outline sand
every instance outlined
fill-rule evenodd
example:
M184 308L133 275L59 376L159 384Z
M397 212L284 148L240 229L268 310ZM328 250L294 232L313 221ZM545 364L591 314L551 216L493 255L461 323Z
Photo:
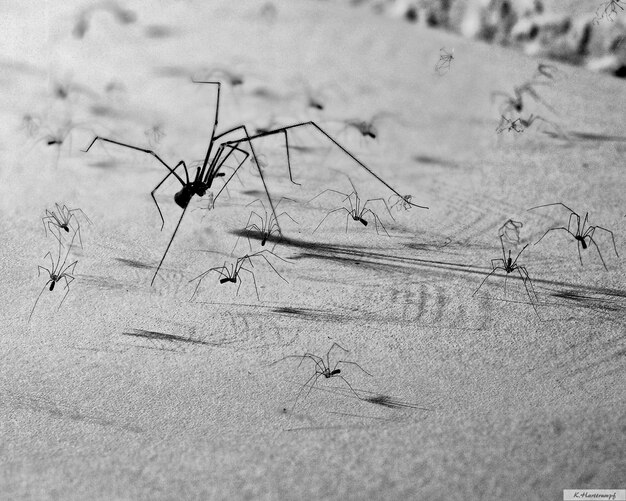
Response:
M95 12L82 39L71 35L83 5L22 4L6 7L2 17L0 171L2 288L0 498L15 499L562 499L562 489L625 487L625 327L626 289L623 259L616 256L608 234L595 233L608 272L593 248L585 250L581 267L574 239L556 230L534 245L547 229L567 223L568 211L554 207L527 212L531 206L560 201L614 234L618 253L625 256L624 81L557 64L563 77L538 91L559 115L530 100L531 111L553 121L569 132L568 140L545 133L550 126L537 122L525 132L496 134L499 114L490 92L509 91L532 76L539 62L514 52L377 16L363 9L300 1L274 1L274 12L257 2L129 2L137 22L122 25L108 12ZM225 67L245 77L241 86L222 85L218 128L283 126L313 120L399 192L430 209L386 210L381 201L370 202L367 227L346 217L340 208L345 198L327 188L350 194L352 180L362 202L379 197L393 202L393 193L310 126L290 131L293 184L288 180L283 136L254 141L270 193L280 208L284 238L267 257L277 273L258 255L239 284L219 284L217 272L210 272L195 292L198 274L263 248L243 231L253 209L262 217L268 209L253 201L265 195L258 171L248 159L211 208L209 196L193 199L153 286L150 282L181 214L172 196L180 188L171 178L156 195L165 220L164 228L149 193L168 172L151 156L102 142L83 152L96 134L153 149L169 164L203 160L215 114L215 86L190 83L189 77L209 78L213 67ZM57 203L84 210L92 225L78 214L83 248L75 238L67 264L78 260L66 300L63 280L36 300L49 277L37 265L48 267L59 246L40 219ZM497 229L509 218L523 222L519 244L507 243L515 255L529 242L520 259L536 290L535 311L520 279L492 276L473 294L502 252ZM312 390L302 387L317 370L312 358L280 358L305 352L324 357L333 343L341 345L330 353L331 369L339 359L344 379L318 377ZM382 111L375 139L363 137L344 120L366 120ZM441 47L455 48L453 65L443 77L433 72ZM47 146L47 135L60 135L64 144ZM322 100L324 110L308 107L308 97ZM225 178L217 178L211 193L216 196ZM65 98L58 96L59 82L69 89Z

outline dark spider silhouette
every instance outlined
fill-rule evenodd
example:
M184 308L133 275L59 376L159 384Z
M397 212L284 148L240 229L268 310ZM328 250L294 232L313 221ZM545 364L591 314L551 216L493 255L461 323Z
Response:
M305 359L309 359L313 361L315 365L315 372L302 386L296 397L292 410L295 409L298 400L304 388L309 387L308 396L318 380L322 376L327 379L337 377L343 380L355 396L360 400L366 400L359 395L341 373L343 371L337 367L341 364L349 364L357 367L368 376L373 376L369 372L365 371L358 363L350 361L338 360L331 367L330 358L330 353L334 348L338 348L346 353L350 352L337 343L335 341L326 354L325 358L308 352L301 355L288 355L270 364L272 366L284 360L291 358L297 358L301 359L299 367ZM312 385L308 385L312 381Z
M568 210L570 214L567 227L562 226L548 229L536 243L537 245L550 231L560 230L565 231L573 237L576 241L581 266L583 266L581 249L586 250L591 242L594 245L605 269L608 271L608 269L602 255L599 247L593 237L596 230L601 230L607 233L611 236L614 249L616 256L619 257L616 246L613 232L605 228L598 226L593 226L588 224L588 211L585 215L581 225L581 216L561 202L556 203L544 204L530 208L529 211L539 208L559 205ZM576 220L576 228L575 233L571 231L572 221L574 217ZM587 244L587 238L589 241Z

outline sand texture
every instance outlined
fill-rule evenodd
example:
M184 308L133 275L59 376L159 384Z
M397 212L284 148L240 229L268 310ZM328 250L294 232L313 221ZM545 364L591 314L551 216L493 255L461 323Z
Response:
M467 500L562 499L562 489L626 487L626 323L625 86L622 80L554 63L554 79L535 88L543 103L525 94L525 113L543 117L522 131L497 132L503 98L492 99L492 91L509 92L534 76L539 61L511 51L372 14L368 10L311 1L205 2L128 1L127 12L100 10L85 14L87 3L11 2L0 17L0 225L2 266L0 348L0 498L84 500L227 499L397 499ZM190 82L192 78L221 81L218 133L245 123L250 132L313 121L400 194L429 209L403 210L397 195L311 125L288 130L292 183L282 133L252 141L264 177L249 157L233 175L244 154L236 151L204 198L193 197L153 286L151 280L183 211L173 200L181 184L172 176L155 192L165 226L149 193L169 171L151 155L99 141L83 153L96 135L154 150L171 167L184 160L193 178L207 151L216 111L216 86ZM591 243L579 260L576 241L563 230L544 232L569 223L563 207L527 208L559 201L615 235L617 257L609 233L597 230L594 237L608 271ZM503 253L497 231L507 219L523 222L518 238L510 233L503 243L518 259L533 281L533 302L518 273L495 273L474 293ZM81 235L60 231L62 249L42 218L56 205L83 209L72 220ZM202 272L233 263L238 256L272 249L245 262L238 284L220 282L217 270L194 282ZM68 295L63 278L50 293L47 271L59 254L75 265ZM284 237L261 244L258 230L271 215L263 180L274 202ZM367 227L349 217L350 199L327 188L350 195L355 188ZM451 67L440 75L434 71L442 47L455 50ZM373 139L346 122L367 121L377 115ZM341 373L320 377L333 342L341 345L329 354L331 371L339 359Z

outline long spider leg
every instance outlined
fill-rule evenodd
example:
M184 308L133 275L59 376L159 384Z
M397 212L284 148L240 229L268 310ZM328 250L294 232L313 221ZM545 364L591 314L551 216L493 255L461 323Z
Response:
M89 217L88 217L82 209L78 208L74 209L69 209L66 205L62 206L70 213L77 212L77 211L81 213L85 218L89 224L93 224ZM76 218L76 216L73 217Z
M614 253L615 251L617 257L619 257L616 246L614 238L614 235L612 231L602 227L598 226L592 226L594 227L590 227L590 229L599 229L604 231L610 234L612 239L612 241L614 248ZM590 235L593 236L593 230ZM589 229L587 233L588 235L589 233Z
M157 275L166 256L173 241L183 219L188 207L188 204L184 209L176 226L168 244L156 270L151 281L151 286L153 286Z
M502 269L504 269L501 267L496 267L485 277L479 286L474 292L472 295L473 296L477 293L489 277L494 274L497 270Z
M537 316L541 321L541 317L539 315L536 304L535 303L539 301L532 285L532 282L525 267L517 267L518 272L522 280L528 296L531 304ZM527 281L531 284L531 288L533 292L533 295L530 294L529 289L526 283ZM522 270L526 276L526 278L523 277ZM532 299L534 295L534 300Z
M314 380L312 385L309 387L309 391L306 396L305 399L310 393L310 392L317 381L318 378L320 377L321 373L317 372L315 372L301 387L298 393L294 402L294 404L292 407L292 412L294 411L299 398L302 393L303 390L308 386L310 381Z
M78 261L77 259L76 261L75 261L64 268L59 274L59 276L70 275L66 272L71 268L72 268L72 272L70 273L74 273L75 271L75 266L77 265Z
M607 267L599 248L595 241L591 235L589 235L590 240L594 245L596 248L603 265L606 271L607 270L608 272L608 267Z
M362 368L358 363L350 361L339 360L335 365L335 369L339 363L355 365L356 366L363 372L369 376L373 377L373 375L367 371Z
M573 210L561 202L555 202L557 203L553 203L538 205L530 208L526 210L529 211L539 208L553 206L560 205L565 208L569 211L574 214L577 214Z
M31 319L37 304L41 296L48 285L49 283L53 281L54 280L48 280L41 290L37 297L29 316L28 323L29 323Z
M554 227L556 228L551 228L546 231L543 235L534 245L536 245L550 232L556 230L561 230L565 231L575 238L576 237L571 231L564 227Z
M160 216L162 223L161 231L163 230L164 224L164 219L159 205L154 195L155 193L162 185L168 178L169 176L173 174L178 177L175 173L176 169L182 165L185 171L186 176L188 179L188 173L187 168L185 162L181 160L175 167L172 171L165 176L151 192L150 194L156 206ZM185 186L187 185L182 185Z
M88 152L95 142L99 140L125 147L152 155L154 157L163 165L176 177L183 186L186 184L181 177L176 174L171 167L160 158L154 151L134 146L113 140L105 138L98 136L96 136L88 147L83 152ZM190 181L187 174L187 183L191 182Z
M242 270L248 272L252 277L255 288L256 293L257 297L257 300L260 301L260 298L254 272L253 272L250 270L241 266L240 269L241 272ZM241 283L240 281L240 285L241 287Z
M61 308L62 305L70 291L69 286L70 283L74 281L74 277L70 276L69 276L71 280L68 281L67 276L64 276L66 283L65 289L67 289L62 299L57 308L57 310Z
M395 219L392 214L390 209L385 199L381 197L382 198L368 199L362 206L363 210L369 202L378 201L382 201L384 204L391 218L395 221Z
M511 266L514 266L516 264L518 259L523 252L529 245L530 244L526 244L521 250L516 257Z
M267 263L280 278L287 283L289 283L276 269L268 259L267 257L259 253L260 257L264 258Z
M390 236L384 225L378 215L375 213L370 209L366 209L365 211L361 213L361 217L366 213L370 213L374 216L375 225L377 233L378 233L378 226L380 223L380 225L387 235L389 238Z
M327 213L325 217L324 217L313 231L312 233L315 233L317 230L326 219L329 216L333 213L339 211L344 210L350 214L350 212L347 208L343 207L339 207L341 208L334 209Z
M338 348L344 352L345 353L349 353L349 350L346 349L338 343L337 342L333 342L326 355L327 363L328 366L330 366L329 361L330 354L333 349Z
M317 195L312 198L306 202L307 204L311 202L322 195L327 192L331 192L339 194L347 198L344 199L344 200L350 197L350 195L344 193L333 189L325 189Z
M342 379L347 385L354 394L359 400L363 400L363 398L358 395L358 394L351 385L344 377L339 374L338 374L335 376L332 377L338 377Z
M294 181L292 176L292 172L290 160L290 156L288 138L287 131L283 130L284 135L286 152L288 167L289 176L292 183L300 186L301 184Z

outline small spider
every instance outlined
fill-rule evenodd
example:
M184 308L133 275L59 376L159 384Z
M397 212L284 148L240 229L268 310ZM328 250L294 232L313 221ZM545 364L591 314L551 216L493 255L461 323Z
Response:
M444 48L440 48L440 54L439 59L435 66L435 72L440 75L443 75L449 71L451 66L451 63L454 58L454 48L450 51Z
M81 208L69 209L66 205L60 206L59 203L55 203L56 211L47 209L45 211L45 216L41 218L46 235L48 230L61 242L60 235L61 235L60 230L63 230L69 234L71 228L78 236L81 247L83 247L79 223L75 213L80 213L86 220L89 224L93 224ZM53 230L53 227L57 229L58 237ZM75 221L76 228L72 224L72 220Z
M369 199L361 204L361 200L351 180L353 191L349 194L344 193L331 189L326 189L314 197L309 202L327 192L332 192L344 196L343 203L347 200L350 205L349 209L344 206L336 208L328 212L324 218L322 219L313 232L314 234L326 219L332 214L339 211L346 211L346 233L348 229L349 219L351 218L356 222L358 222L365 226L369 225L364 215L371 214L374 220L376 231L378 234L378 226L380 225L387 235L390 236L378 215L370 209L366 207L369 203L376 201L382 201L392 219L395 220L386 202L383 198Z
M545 132L554 137L568 139L567 135L557 124L542 117L531 114L527 119L520 117L514 120L510 120L502 114L500 123L495 131L499 134L505 131L514 131L518 133L523 132L531 126L536 120L540 120L551 126L555 131Z
M520 114L524 109L524 102L523 97L526 93L536 101L542 104L551 111L556 114L556 110L541 98L535 90L534 87L538 85L545 85L546 82L529 81L519 86L514 87L513 94L515 95L511 95L501 91L496 91L491 93L492 100L497 96L503 96L505 99L501 108L501 115L508 115L509 112L514 111Z
M295 223L298 224L285 210L277 215L273 211L268 211L262 200L257 199L245 206L247 207L253 204L260 204L263 210L263 215L255 211L251 212L244 230L248 239L250 250L252 253L252 248L249 235L254 231L261 240L261 246L265 246L268 240L274 235L276 240L273 249L282 237L282 233L278 223L278 218L285 215ZM283 197L275 204L274 208L277 209L282 200L286 199L292 201L290 198ZM233 252L236 247L240 237L238 237L234 247Z
M414 196L409 194L402 197L396 195L392 195L389 199L390 204L394 199L395 201L390 207L391 210L395 207L397 211L404 210L411 210L411 201Z
M510 219L508 219L498 230L498 236L505 239L510 243L514 244L518 244L520 241L520 230L523 226L524 223Z
M269 253L275 257L287 263L287 261L268 250L263 250L252 254L248 254L236 259L235 263L231 263L230 266L225 262L223 266L218 267L214 267L193 278L190 282L198 280L197 284L191 299L195 297L202 281L209 273L214 272L219 274L221 278L219 280L220 284L231 283L238 284L236 295L238 295L242 284L241 272L244 271L251 275L254 283L257 298L260 302L260 298L254 272L243 266L247 262L253 268L252 258L257 257L263 258L272 269L284 282L289 283L276 269L269 260L263 253Z
M38 267L38 276L40 276L41 270L45 270L48 274L49 278L43 287L37 298L29 316L29 323L39 300L45 289L49 286L49 291L53 291L56 285L61 279L65 279L65 286L66 292L58 307L60 308L69 292L69 285L74 279L73 275L75 267L78 262L77 260L66 266L67 261L76 233L75 231L73 236L62 263L61 264L62 246L59 239L59 243L58 256L55 262L50 251L44 257L44 259L49 256L51 261L51 265L50 269L44 267L40 265Z
M489 277L499 270L506 272L504 285L505 293L506 295L506 286L508 275L517 271L521 278L531 304L538 316L538 313L535 304L537 300L536 294L526 267L522 265L518 265L517 262L520 256L529 244L526 244L518 254L514 261L511 256L511 250L509 249L507 258L504 247L503 234L498 238L500 238L503 256L502 258L492 259L491 262L492 270L483 280L477 289L474 291L473 296L478 292ZM494 263L501 263L501 265L497 265ZM531 285L529 289L527 282Z
M529 211L539 208L559 205L568 210L570 214L567 227L556 227L548 229L536 243L539 243L549 232L557 230L567 231L576 241L581 266L583 265L582 258L581 249L586 250L591 242L594 245L605 269L609 271L600 251L599 247L593 237L596 230L601 230L607 233L611 236L614 249L616 256L619 257L616 246L613 232L605 228L598 226L593 226L588 224L588 211L581 225L581 216L561 202L556 203L544 204L530 208ZM576 218L576 227L575 234L572 230L572 218Z
M328 379L335 377L342 379L355 396L360 400L366 400L359 395L341 373L343 371L337 367L341 364L348 364L356 366L367 375L371 377L372 375L361 367L358 363L350 361L338 360L331 367L330 358L330 354L333 349L338 348L344 352L348 353L349 351L338 344L334 342L324 357L319 356L308 352L301 355L288 355L270 364L270 366L274 365L284 360L291 358L299 358L300 362L299 367L305 359L309 359L313 361L315 365L315 371L302 386L296 397L292 410L293 411L303 390L308 386L309 390L307 396L311 391L320 377Z

